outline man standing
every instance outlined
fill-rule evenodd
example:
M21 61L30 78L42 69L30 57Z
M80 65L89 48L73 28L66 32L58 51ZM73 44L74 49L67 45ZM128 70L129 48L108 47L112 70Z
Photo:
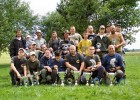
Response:
M52 48L53 52L54 52L59 49L59 45L61 40L57 35L57 33L58 32L54 31L53 30L51 38L48 43L48 48Z
M94 32L94 30L92 25L89 25L87 29L87 30L89 34L88 35L88 39L92 41L95 39L96 35Z
M38 30L36 31L37 39L34 40L36 44L36 48L37 50L41 50L41 46L42 44L46 44L46 41L43 37L42 39L42 34L41 30Z
M60 49L62 58L65 58L66 54L70 53L69 52L69 49L70 45L74 45L74 42L73 41L69 39L70 32L67 30L65 30L63 34L64 38L60 43Z
M10 53L11 59L13 56L17 56L18 54L19 47L20 48L24 48L25 50L26 46L26 41L27 40L23 39L22 35L22 31L19 29L17 30L16 31L16 38L15 38L11 41L9 51L10 49Z
M71 26L70 29L70 34L69 38L74 42L76 47L77 47L79 42L82 40L82 36L78 33L76 33L76 29L75 26Z
M24 76L26 77L27 73L26 68L26 59L24 55L25 55L25 50L22 48L21 47L18 51L18 56L16 56L12 57L11 62L11 67L10 65L11 68L10 73L12 84L13 85L17 85L16 83L18 80L18 84L20 84L20 81L23 75Z
M111 27L111 34L108 36L109 40L110 38L111 44L115 46L115 51L120 54L122 55L122 47L125 43L124 39L121 33L117 32L116 31L115 27L113 24Z
M101 25L99 31L99 32L95 38L92 42L93 46L96 48L96 52L99 56L101 60L102 60L106 53L107 54L108 53L107 49L108 47L111 43L111 42L105 33L105 26L103 25Z

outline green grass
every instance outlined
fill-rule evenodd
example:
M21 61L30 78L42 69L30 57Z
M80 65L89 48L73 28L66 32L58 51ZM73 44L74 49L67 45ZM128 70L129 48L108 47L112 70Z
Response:
M88 86L64 86L66 87L57 86L43 85L37 86L23 87L25 86L19 87L15 87L11 86L9 72L10 67L9 66L10 62L10 58L8 54L4 53L0 58L0 100L44 100L94 100L92 99L97 100L140 100L140 65L140 53L126 53L125 57L126 65L127 63L126 70L127 77L126 81L126 85L124 86L111 86L113 87L107 86L96 86L92 87Z

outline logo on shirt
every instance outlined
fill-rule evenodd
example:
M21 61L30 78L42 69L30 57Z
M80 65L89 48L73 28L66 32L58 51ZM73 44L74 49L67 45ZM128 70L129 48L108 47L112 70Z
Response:
M80 60L76 60L76 63L80 63Z

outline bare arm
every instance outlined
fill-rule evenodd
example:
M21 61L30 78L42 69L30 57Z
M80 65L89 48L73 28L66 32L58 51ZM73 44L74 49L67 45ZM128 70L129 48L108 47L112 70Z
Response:
M120 35L120 39L121 43L117 45L119 46L118 47L125 45L125 41L121 33Z
M21 78L21 76L19 72L17 70L14 65L14 63L11 63L11 69L16 73L18 78Z
M80 68L81 73L84 69L84 64L85 66L84 62L82 62Z
M71 68L72 70L77 71L78 69L70 64L68 63L70 62L65 62L67 68Z

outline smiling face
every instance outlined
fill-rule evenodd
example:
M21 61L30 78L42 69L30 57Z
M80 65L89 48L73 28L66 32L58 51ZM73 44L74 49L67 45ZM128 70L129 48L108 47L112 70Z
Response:
M46 57L48 58L52 57L51 56L50 50L46 49L45 54Z
M114 45L109 45L108 49L108 53L111 55L114 55L115 53L115 49Z

